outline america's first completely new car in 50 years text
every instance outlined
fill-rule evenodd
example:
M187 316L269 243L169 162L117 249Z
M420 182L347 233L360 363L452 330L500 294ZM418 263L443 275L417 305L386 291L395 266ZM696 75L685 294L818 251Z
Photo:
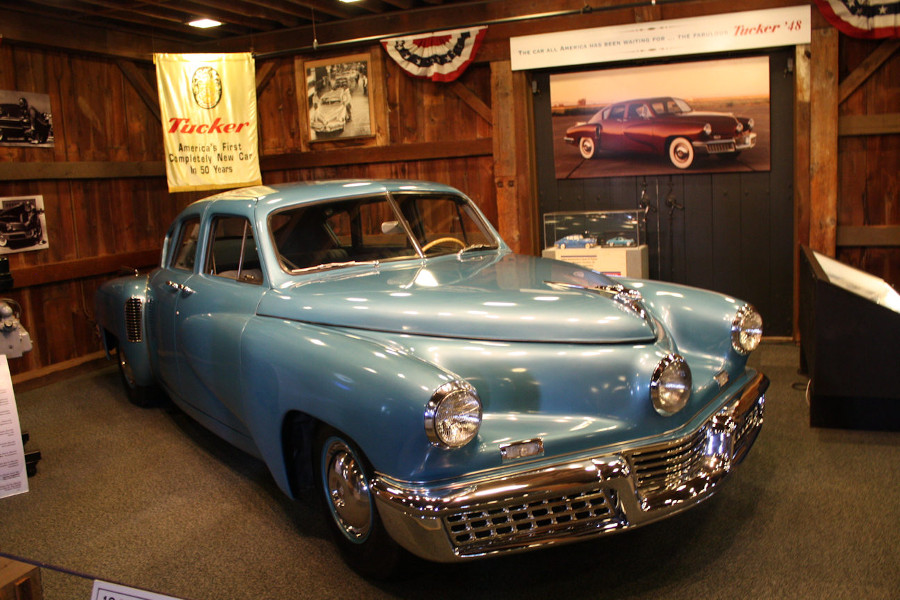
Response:
M160 267L149 274L118 278L103 285L96 295L96 318L133 401L146 404L150 386L160 385L180 408L220 436L264 461L286 494L318 493L345 560L369 575L387 575L410 553L435 561L459 561L583 539L638 526L672 515L707 498L748 452L762 426L766 377L745 365L761 336L761 318L749 305L726 295L654 281L616 280L569 263L513 254L469 198L452 188L425 182L360 180L257 187L226 192L192 204L179 216L166 235Z

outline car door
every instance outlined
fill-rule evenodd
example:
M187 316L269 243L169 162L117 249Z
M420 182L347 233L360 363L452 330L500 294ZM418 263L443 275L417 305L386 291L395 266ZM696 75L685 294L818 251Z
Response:
M601 140L601 148L608 151L615 152L620 152L626 149L625 145L626 141L623 137L624 129L625 112L626 106L623 104L612 106L607 115L605 115L602 121Z
M175 320L177 313L177 305L181 297L187 293L186 284L193 275L198 254L198 247L200 232L200 214L189 214L171 228L166 239L166 250L161 268L153 273L149 283L152 301L147 304L147 326L150 333L149 338L152 344L150 358L153 369L164 388L172 394L177 387L179 378L179 360L176 347Z
M231 434L238 434L250 441L242 414L240 348L241 336L246 325L256 312L264 287L263 271L257 251L252 223L244 216L213 212L207 216L201 266L185 283L186 289L179 293L175 318L175 348L180 359L177 394L189 405L228 430L226 437L241 445Z

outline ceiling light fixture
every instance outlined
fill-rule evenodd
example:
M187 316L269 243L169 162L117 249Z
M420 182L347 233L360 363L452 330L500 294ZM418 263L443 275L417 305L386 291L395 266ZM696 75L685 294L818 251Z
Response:
M193 27L205 29L215 27L222 25L222 23L218 21L211 19L206 18L202 18L190 22L187 24Z

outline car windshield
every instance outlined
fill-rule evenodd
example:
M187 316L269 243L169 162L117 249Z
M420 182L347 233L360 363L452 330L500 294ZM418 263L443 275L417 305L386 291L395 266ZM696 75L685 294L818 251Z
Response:
M498 241L479 215L464 197L447 194L400 193L391 195L356 198L294 207L274 214L269 219L271 234L283 268L291 273L297 273L385 261L417 258L499 247Z
M653 110L657 115L670 114L679 114L693 112L691 106L685 101L679 98L663 98L651 101L651 106Z

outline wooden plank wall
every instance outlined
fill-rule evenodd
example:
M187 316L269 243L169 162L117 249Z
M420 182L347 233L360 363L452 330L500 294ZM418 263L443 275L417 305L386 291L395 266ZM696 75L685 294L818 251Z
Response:
M9 363L14 374L28 378L99 355L100 345L93 332L91 300L96 287L121 265L148 267L155 262L166 227L179 210L201 194L167 194L163 170L162 135L147 92L155 87L153 68L148 62L131 62L147 52L113 58L17 45L5 39L0 44L0 88L50 94L57 142L53 149L0 147L0 196L44 195L50 249L11 255L10 264L17 287L6 295L22 304L24 323L35 341L35 350ZM534 161L529 74L510 72L507 40L510 36L780 6L779 0L699 0L635 8L627 3L614 10L492 25L479 59L457 84L447 85L408 78L374 46L351 49L377 58L384 101L376 143L353 141L305 146L297 87L297 56L258 59L261 156L264 182L340 177L404 177L430 179L450 184L468 192L519 251L536 252ZM900 283L898 248L887 245L859 247L859 232L891 237L898 223L898 131L865 136L858 133L874 121L849 121L839 135L838 200L834 225L838 256L896 284ZM839 104L841 118L875 117L889 129L897 112L900 60L895 53ZM795 240L809 243L812 214L822 209L820 196L810 192L810 155L820 141L810 136L810 97L799 94L795 133L796 205ZM853 73L880 44L841 38L838 55L841 80ZM798 48L798 66L808 71L817 58ZM814 7L815 28L823 28L822 21Z
M158 166L163 155L160 122L114 60L0 44L0 88L50 94L53 108L55 148L0 147L0 164L30 166L36 179L7 178L0 181L0 196L43 195L50 246L46 249L8 255L16 287L5 295L22 305L23 323L35 342L34 351L10 362L11 372L23 379L97 356L102 348L93 328L92 299L97 286L121 266L148 267L156 262L163 235L172 219L184 206L203 194L169 194ZM491 151L491 65L473 65L453 87L407 77L393 64L383 63L385 132L393 148L413 148L413 157L403 152L366 163L350 153L361 141L334 142L314 146L316 153L335 156L324 166L305 167L293 57L258 61L256 69L269 75L258 95L261 155L288 159L275 161L264 173L265 183L344 177L396 177L435 180L464 189L496 224L498 219ZM97 179L60 178L58 166L64 163L98 170ZM470 145L482 139L484 151L440 158L443 146ZM154 74L151 64L129 63L131 72L153 84ZM415 149L429 150L429 160L416 160ZM117 165L129 165L125 175L116 177ZM133 176L147 171L152 176ZM52 172L45 180L42 171Z
M93 293L100 281L91 262L98 257L122 256L124 261L139 255L146 264L146 250L155 256L168 223L186 202L184 198L167 194L165 180L158 178L0 181L0 197L43 195L50 248L7 255L16 287L5 295L22 305L22 321L34 341L34 350L21 358L9 360L12 373L17 374L75 361L100 349L91 321ZM158 124L112 61L20 46L2 45L0 49L0 89L50 94L54 120L55 144L54 148L0 147L0 162L22 165L33 163L51 164L85 161L138 161L159 160L163 146ZM116 270L115 262L107 262L100 270Z
M839 260L871 273L900 288L900 131L889 119L896 121L900 107L900 40L874 41L856 39L841 35L839 42L840 77L842 90L839 108L840 128L838 147L839 185L837 212L837 256ZM882 62L870 75L864 64L873 58ZM869 120L872 126L853 129L853 123L866 123L860 118ZM842 91L848 83L859 86L847 92ZM861 73L862 83L852 81L855 73Z

